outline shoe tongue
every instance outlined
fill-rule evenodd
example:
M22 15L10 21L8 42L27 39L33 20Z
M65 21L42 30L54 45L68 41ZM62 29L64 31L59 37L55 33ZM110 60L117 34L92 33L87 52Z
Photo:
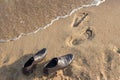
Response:
M52 68L56 66L58 62L58 59L57 58L53 58L47 65L46 68Z

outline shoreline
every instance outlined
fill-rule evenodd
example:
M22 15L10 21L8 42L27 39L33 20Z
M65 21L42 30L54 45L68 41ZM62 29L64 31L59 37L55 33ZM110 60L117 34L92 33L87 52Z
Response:
M51 25L56 21L60 19L65 18L70 16L81 9L84 8L95 6L98 6L104 2L106 1L104 0L100 1L96 0L98 1L96 3L95 0L90 4L84 5L82 5L82 6L72 10L69 14L62 16L58 16L50 22L50 23L43 27L41 27L34 31L27 33L22 33L17 37L11 38L13 39L3 40L5 39L0 39L0 43L5 43L10 41L14 41L17 40L23 36L28 36L32 34L34 34L41 30L43 30L50 26Z
M60 79L61 80L79 80L79 79L83 80L87 79L88 80L114 80L112 79L119 80L120 78L119 76L120 74L119 68L120 64L120 43L119 45L120 37L120 28L119 17L120 11L119 0L113 1L115 0L106 0L105 3L104 3L99 6L95 7L96 6L86 8L82 8L82 9L69 16L68 17L54 22L50 27L45 29L45 30L38 31L36 34L32 34L28 36L24 36L18 40L12 41L5 43L0 43L0 80L44 80L48 79L56 80ZM55 57L58 57L69 53L71 53L74 55L74 59L71 65L64 69L60 70L54 75L44 76L43 71L43 66L50 60ZM37 52L43 48L47 48L47 54L43 61L40 62L37 66L36 70L30 76L26 76L22 74L21 69L25 62L33 55ZM78 24L76 25L74 27L74 24ZM84 14L87 13L87 15Z

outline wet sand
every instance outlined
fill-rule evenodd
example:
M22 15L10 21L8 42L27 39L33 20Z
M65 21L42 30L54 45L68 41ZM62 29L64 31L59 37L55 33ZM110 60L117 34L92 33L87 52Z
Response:
M65 0L67 1L61 0L49 0L51 1L36 0L32 1L34 0L0 0L0 31L0 39L9 39L17 37L22 33L27 33L32 32L36 30L40 27L43 27L49 23L58 16L63 16L68 14L74 9L86 4L90 4L93 0Z
M30 35L28 36L24 36L18 40L5 43L0 43L0 80L120 80L120 42L119 44L120 38L120 26L119 20L120 14L120 8L119 4L120 2L119 0L113 1L115 0L107 0L106 2L97 7L84 8L80 10L71 16L64 19L61 19L52 24L50 27L44 30L40 31L35 34ZM43 67L44 64L52 58L58 56L56 57L61 56L66 54L68 53L72 53L75 57L75 58L71 65L66 68L62 70L57 71L57 74L54 75L44 76L42 71ZM46 58L41 62L37 65L37 69L29 76L22 75L21 68L23 65L32 55L38 51L44 47L48 48L48 52Z

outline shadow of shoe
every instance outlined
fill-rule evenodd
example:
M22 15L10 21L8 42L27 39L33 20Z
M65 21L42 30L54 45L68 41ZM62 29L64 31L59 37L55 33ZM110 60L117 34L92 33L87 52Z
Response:
M38 78L43 76L42 69L42 68L45 63L46 62L42 63L39 64L35 67L39 69L35 69L33 73L34 74L28 75L30 76L25 76L22 72L22 68L25 63L32 55L33 54L29 54L24 56L23 56L18 59L18 60L13 63L9 65L2 66L0 69L0 80L33 80L33 79L38 77Z

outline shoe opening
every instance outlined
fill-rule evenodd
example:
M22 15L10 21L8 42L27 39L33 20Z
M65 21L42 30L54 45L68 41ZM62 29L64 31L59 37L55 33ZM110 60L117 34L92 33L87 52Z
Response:
M25 64L24 67L28 67L29 66L33 63L34 59L32 56Z
M58 59L57 58L53 58L47 65L46 68L51 68L56 66L58 62Z

